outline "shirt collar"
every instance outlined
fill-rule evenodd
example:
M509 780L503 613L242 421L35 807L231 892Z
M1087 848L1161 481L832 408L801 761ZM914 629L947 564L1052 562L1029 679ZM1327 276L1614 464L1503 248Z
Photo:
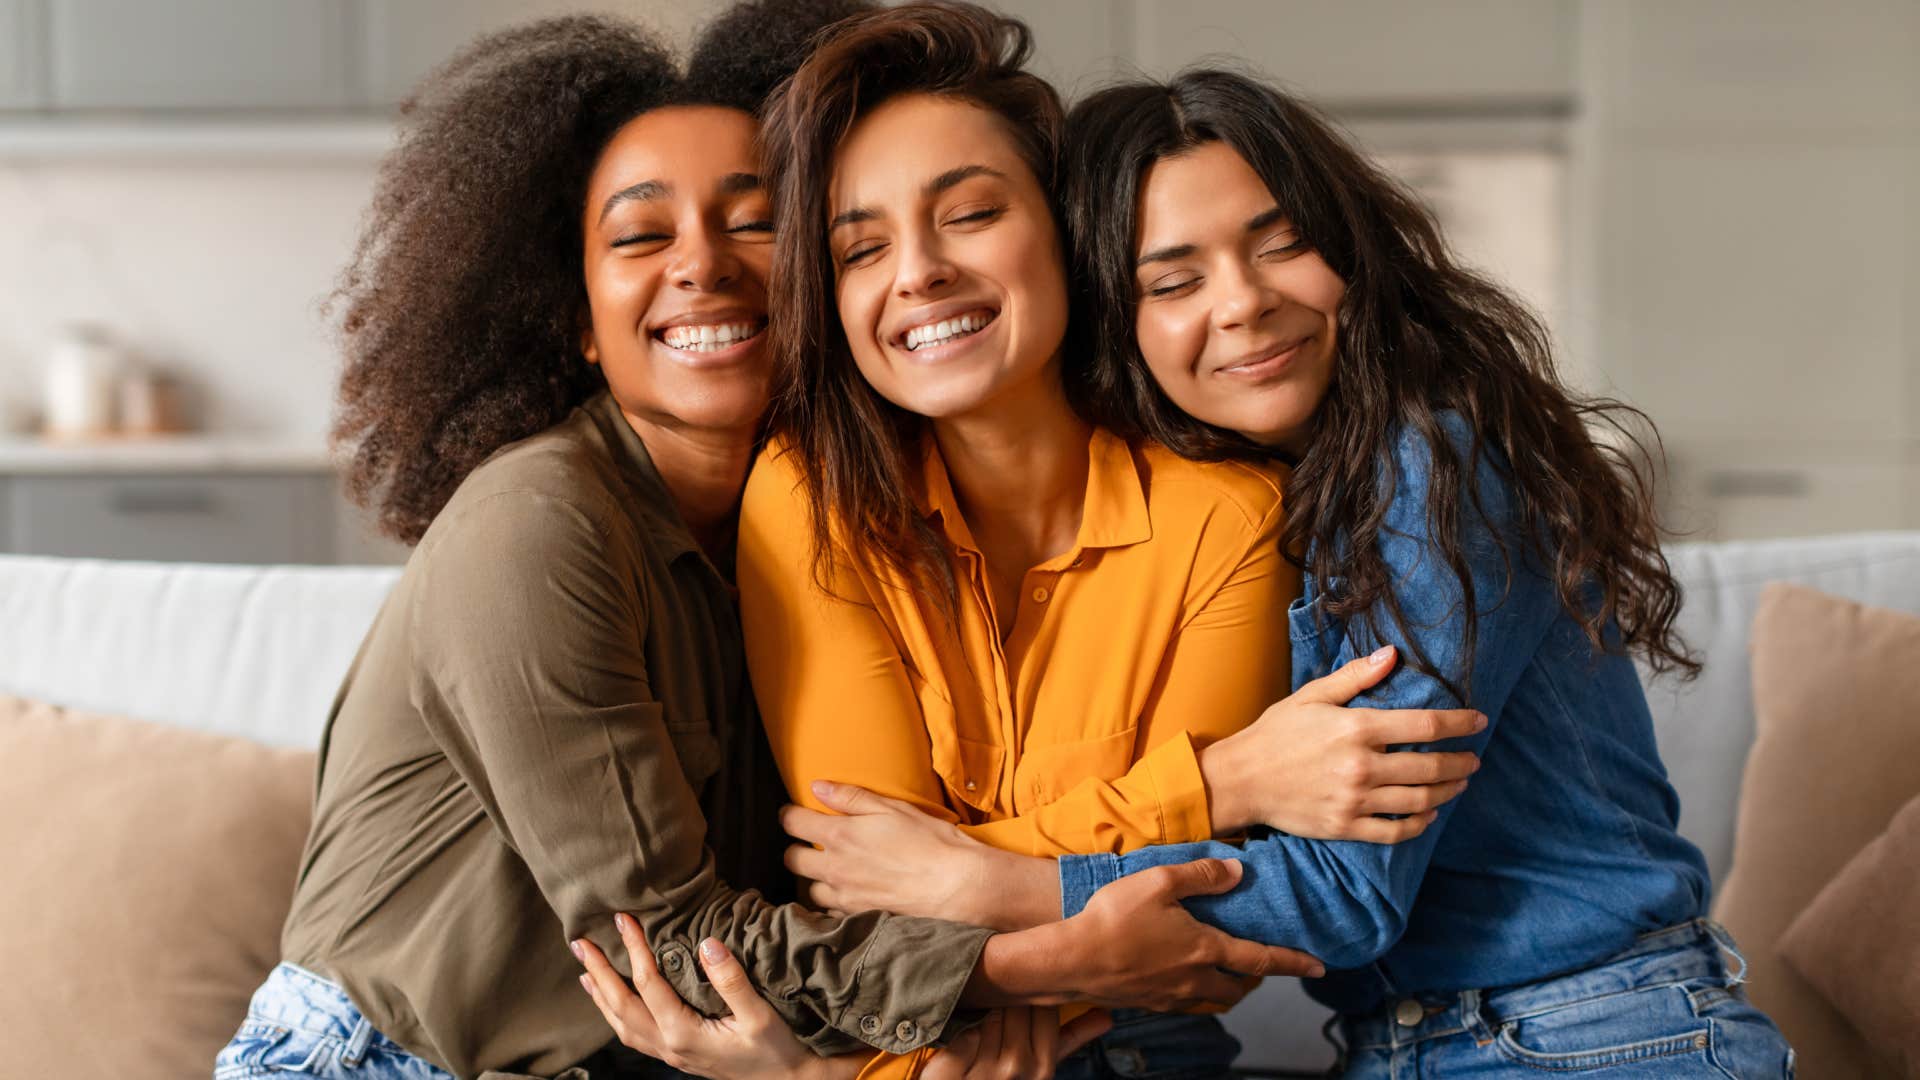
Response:
M1146 481L1128 443L1107 431L1096 427L1089 441L1089 471L1076 549L1123 547L1151 539L1152 529L1146 501ZM929 519L937 515L948 540L968 550L979 550L959 509L949 475L930 431L921 439L922 483L915 497L921 513Z
M633 490L634 499L627 509L644 523L647 538L669 562L688 554L705 555L685 524L643 441L628 421L609 392L602 391L580 406L599 430L622 477Z

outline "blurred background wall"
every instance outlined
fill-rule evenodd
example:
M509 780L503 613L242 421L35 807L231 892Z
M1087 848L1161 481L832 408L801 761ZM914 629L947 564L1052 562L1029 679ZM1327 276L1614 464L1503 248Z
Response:
M1669 452L1668 519L1693 538L1727 539L1920 526L1920 280L1920 5L1907 0L1693 0L1000 0L1034 25L1044 70L1071 96L1121 72L1163 74L1200 59L1229 57L1313 97L1435 205L1465 256L1509 282L1548 318L1575 384L1637 403L1657 422ZM685 41L716 0L0 0L0 550L256 561L393 559L333 497L324 446L336 361L318 306L347 256L397 102L417 79L477 32L540 15L579 9L626 13ZM160 386L181 435L44 440L52 370L99 345L117 373Z

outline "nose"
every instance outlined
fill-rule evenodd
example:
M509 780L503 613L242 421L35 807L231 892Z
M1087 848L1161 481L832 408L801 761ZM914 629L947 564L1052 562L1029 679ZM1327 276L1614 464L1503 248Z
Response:
M1217 275L1221 292L1213 308L1214 326L1223 330L1250 329L1257 326L1281 305L1281 295L1263 282L1252 266L1237 262Z
M693 291L711 292L722 291L740 278L741 264L731 246L715 235L710 227L701 224L691 227L683 227L674 248L675 259L668 267L669 278L677 288Z
M901 237L897 242L895 285L897 295L904 299L934 294L952 285L957 277L957 271L942 250L937 238L929 236Z

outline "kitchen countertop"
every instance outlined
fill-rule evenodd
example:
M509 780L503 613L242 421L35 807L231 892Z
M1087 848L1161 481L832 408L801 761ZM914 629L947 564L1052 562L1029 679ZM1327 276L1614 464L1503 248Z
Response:
M0 474L96 474L222 472L281 473L330 471L335 466L323 442L230 434L196 433L172 435L81 440L55 440L26 435L0 435Z

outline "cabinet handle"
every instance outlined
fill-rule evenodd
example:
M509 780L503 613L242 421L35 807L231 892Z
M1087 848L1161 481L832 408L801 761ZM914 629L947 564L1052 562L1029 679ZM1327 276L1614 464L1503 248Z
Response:
M118 491L111 496L110 507L116 513L134 515L159 515L163 514L208 515L216 512L217 502L210 493L203 491L162 491L158 492Z

